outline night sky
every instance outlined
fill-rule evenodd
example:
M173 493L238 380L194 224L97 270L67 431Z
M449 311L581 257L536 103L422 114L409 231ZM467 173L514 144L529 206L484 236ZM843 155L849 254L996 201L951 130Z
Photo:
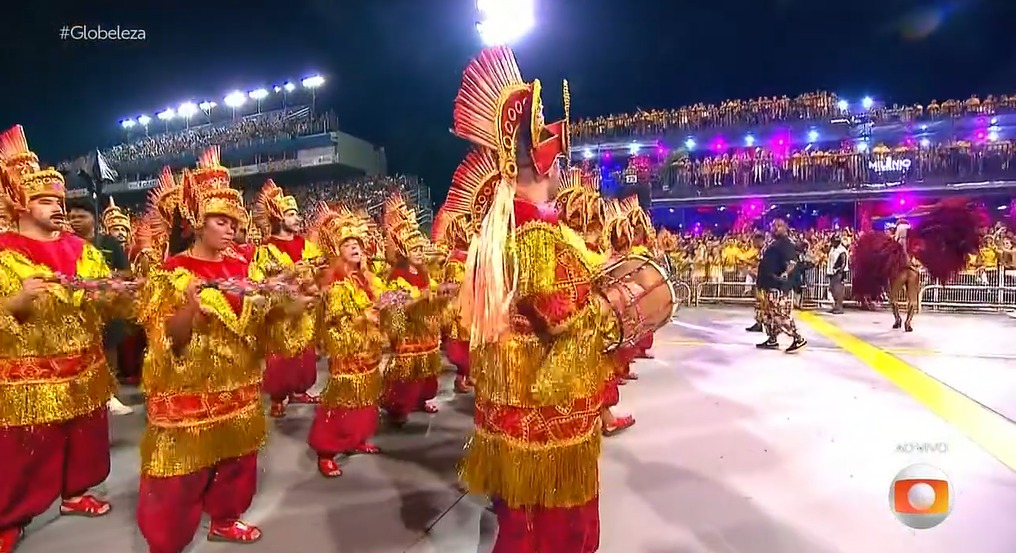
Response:
M33 149L51 163L112 143L122 134L116 122L123 118L157 111L189 99L219 101L231 89L245 90L319 72L329 80L319 97L319 106L335 109L344 130L387 148L390 170L423 175L439 200L466 145L449 134L451 107L463 66L479 47L473 0L376 0L372 2L293 0L268 2L178 1L7 2L0 42L4 56L0 90L0 125L24 124ZM1016 93L1016 2L1009 0L961 0L950 3L910 0L710 0L706 1L606 0L537 0L537 28L515 48L525 77L543 79L549 120L560 115L559 81L567 76L572 87L574 117L739 98L829 90L849 99L868 95L891 103L966 98L969 94ZM145 29L147 41L90 43L59 40L60 27L77 24Z

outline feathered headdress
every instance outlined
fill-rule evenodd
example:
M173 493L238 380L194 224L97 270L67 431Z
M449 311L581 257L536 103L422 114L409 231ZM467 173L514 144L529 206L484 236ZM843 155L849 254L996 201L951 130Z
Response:
M63 176L56 170L52 168L43 169L40 165L38 156L29 149L23 127L16 125L0 135L0 185L2 189L0 197L3 201L7 215L12 221L17 219L18 214L27 211L29 201L41 197L50 197L65 198L65 185Z
M426 237L421 233L416 218L415 212L408 207L400 195L394 195L387 200L384 207L382 224L385 235L385 249L391 259L397 256L408 257L410 251L416 248L425 248L428 244Z
M130 234L132 227L130 217L120 208L116 205L112 197L109 200L109 206L102 212L102 223L105 234L113 234L113 229L120 227Z
M604 235L607 243L615 250L623 253L633 245L633 231L631 223L620 201L616 199L605 200L604 210L605 214Z
M230 179L228 169L220 165L220 151L218 146L212 146L203 153L198 160L197 168L193 172L185 171L183 175L180 208L181 213L194 230L203 227L207 215L221 215L236 220L242 228L247 225L247 211L244 207L242 193L230 187Z
M148 212L155 214L161 219L161 229L167 232L172 223L179 208L182 190L180 185L175 179L169 167L164 167L159 176L157 186L148 194Z
M361 246L365 246L369 230L367 222L359 213L343 206L330 207L327 203L321 202L318 207L308 227L308 231L310 238L320 244L332 256L338 256L342 244L347 240L353 239L359 241Z
M604 203L599 192L598 178L593 174L584 172L576 166L563 173L556 200L556 204L559 216L566 225L580 233L602 231L605 219Z
M665 228L661 228L657 234L657 247L665 253L676 251L678 245L678 241L677 237Z
M256 224L265 236L271 233L271 221L281 221L288 211L298 211L298 204L295 197L284 193L283 189L272 180L268 179L258 194L253 207L253 215Z
M146 213L131 222L131 240L130 251L131 257L147 249L152 249L155 245L155 231L152 224L158 225L158 215L154 213Z
M632 239L641 231L650 244L655 240L655 231L647 212L641 208L637 196L633 195L622 200L620 206L622 211L628 219L632 228Z
M247 216L247 225L245 231L245 238L248 243L259 245L263 239L263 236L259 228L255 222L253 213L248 209Z

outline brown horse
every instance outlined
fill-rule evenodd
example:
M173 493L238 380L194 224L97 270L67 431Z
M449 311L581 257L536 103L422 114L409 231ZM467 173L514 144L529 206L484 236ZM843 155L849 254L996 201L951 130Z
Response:
M903 327L906 332L913 332L912 322L919 306L921 283L920 272L918 268L912 264L908 264L900 273L890 279L889 294L891 308L895 321L892 328L897 329ZM905 322L901 317L899 302L901 295L905 299L906 307L906 317Z

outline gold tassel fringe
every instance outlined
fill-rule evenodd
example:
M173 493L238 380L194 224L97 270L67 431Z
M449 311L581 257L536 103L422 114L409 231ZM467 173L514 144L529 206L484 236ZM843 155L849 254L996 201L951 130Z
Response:
M0 426L25 426L60 422L84 415L106 405L118 387L107 365L103 355L99 353L90 357L86 353L85 362L90 365L72 379L53 382L43 382L21 383L16 382L0 383Z
M439 349L424 353L404 354L394 354L386 368L384 376L386 381L403 381L420 379L440 375L443 369Z
M235 416L204 425L189 427L163 428L148 425L141 444L142 474L155 477L170 477L188 474L213 466L223 460L239 457L257 451L265 444L267 433L266 420L262 403L256 402L239 412Z
M356 373L342 373L332 372L325 389L320 396L320 403L326 407L339 408L357 408L375 405L380 397L381 393L381 375L376 364L374 369L366 372Z

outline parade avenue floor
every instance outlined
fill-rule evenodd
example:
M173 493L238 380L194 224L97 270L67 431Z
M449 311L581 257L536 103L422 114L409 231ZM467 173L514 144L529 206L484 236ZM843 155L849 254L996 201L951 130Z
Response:
M891 329L892 317L888 312L802 313L797 319L810 347L796 355L755 350L761 335L745 333L752 311L742 308L688 308L656 335L655 359L637 362L640 379L621 388L621 409L637 416L636 426L605 441L601 463L602 553L1014 553L1016 542L1016 321L1001 315L918 315L913 334ZM455 482L455 466L470 428L470 398L452 394L446 381L438 415L415 415L404 431L383 430L376 440L384 454L343 460L344 476L329 481L319 476L305 442L314 407L291 407L289 418L276 422L261 458L261 487L247 518L265 531L261 542L247 546L210 543L204 539L205 526L188 551L204 553L287 553L299 551L354 553L487 553L497 525L483 498L462 495ZM145 419L140 410L134 415L113 419L113 474L99 492L113 501L114 511L103 519L57 518L56 509L34 522L18 553L120 553L148 551L133 522L137 491L138 443ZM930 463L945 472L953 486L953 511L943 523L929 530L911 530L895 519L888 500L894 475L912 463ZM123 391L126 402L140 403L137 392Z

